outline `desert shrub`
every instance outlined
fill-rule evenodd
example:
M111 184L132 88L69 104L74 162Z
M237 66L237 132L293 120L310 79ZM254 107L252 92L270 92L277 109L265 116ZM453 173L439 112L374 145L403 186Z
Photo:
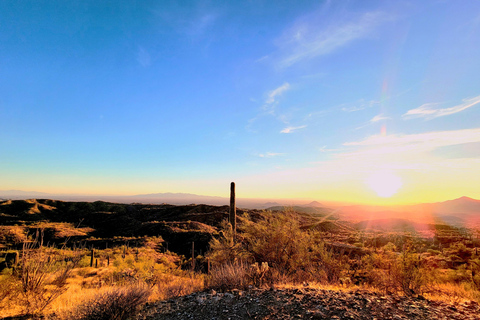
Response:
M187 295L199 291L203 290L204 286L204 277L199 275L193 274L182 276L177 276L170 274L162 274L159 278L156 287L159 298L164 299L168 299L172 298Z
M250 277L249 272L249 265L244 262L238 262L226 263L213 266L210 272L208 285L212 288L223 290L234 289L234 288L241 289L246 289L248 286L253 284Z
M12 304L12 302L17 300L19 295L21 291L20 284L14 276L10 275L2 275L0 278L0 310L7 308Z
M346 272L350 271L350 266L347 257L343 256L337 256L331 251L326 248L323 243L317 245L316 255L313 257L316 257L316 267L319 271L319 274L323 276L317 280L324 282L334 284L339 282L342 277Z
M220 226L222 230L219 236L212 239L210 243L210 251L208 257L213 264L231 264L250 259L250 253L246 250L241 242L234 241L234 237L232 227L227 220L222 221Z
M470 259L472 256L472 249L466 247L465 244L461 243L456 243L451 245L447 252L447 254L451 259L453 261L459 263L467 263Z
M270 267L281 274L285 274L291 281L298 282L311 281L311 280L330 283L337 283L346 267L345 260L326 247L320 234L313 231L303 230L297 215L288 210L282 214L274 214L270 212L265 212L262 218L255 222L247 221L244 226L244 242L256 262L267 262Z
M85 249L82 255L82 256L78 262L78 267L83 268L89 267L90 266L91 258L89 252L86 250Z
M120 287L110 288L97 294L91 299L85 301L76 308L72 313L69 319L88 320L120 320L127 319L135 314L142 305L146 303L150 294L150 290L145 286L138 286Z
M288 279L293 282L318 281L333 283L338 282L346 266L343 260L335 256L332 251L327 249L318 233L302 229L298 215L289 211L280 214L267 211L259 214L254 219L247 215L239 217L239 221L236 241L232 240L231 229L229 223L224 223L224 230L221 236L210 243L211 250L208 255L213 268L220 278L227 278L237 276L249 276L248 267L256 262L260 267L264 263L269 266L269 273L262 276L262 281L272 283L281 279ZM252 279L236 280L239 286L243 286L247 283L257 285Z
M363 259L365 273L364 274L366 283L381 290L386 293L392 293L398 291L397 285L395 281L394 268L397 258L397 254L389 250L385 250L384 253L373 253L364 257Z
M473 285L474 288L478 291L480 291L480 259L478 258L471 260L469 266L471 274L471 281Z
M407 245L403 253L398 254L391 250L386 250L382 253L373 253L366 257L366 272L369 284L387 293L393 293L402 292L406 295L411 295L420 294L430 290L436 274L434 269L430 268L420 254L416 253Z
M311 246L310 237L308 233L301 230L299 223L292 214L288 213L276 215L270 212L265 212L261 219L255 222L248 220L241 226L244 245L253 257L254 261L259 262L267 262L272 267L288 274L305 266L303 261L298 258L305 257Z
M114 254L112 264L115 269L113 273L113 281L118 284L125 285L134 282L141 281L153 285L158 281L158 274L173 273L177 267L173 261L172 261L175 257L170 258L163 254L157 254L154 249L141 248L133 254L127 254L124 259L121 254Z
M69 255L68 259L62 254L64 250L56 250L52 248L43 246L42 239L38 237L33 242L25 243L23 247L20 260L19 265L16 269L15 276L19 282L20 291L18 304L22 305L26 314L36 314L44 310L50 303L61 295L66 289L67 280L71 271L77 264L81 257L74 253Z
M19 226L0 226L0 243L12 243L21 244L21 243L26 241L27 240L26 229L25 227Z
M409 251L406 251L398 258L393 270L393 276L399 287L405 295L421 294L424 290L424 288L427 283L427 278L428 270L422 269L422 261L419 254L413 253Z

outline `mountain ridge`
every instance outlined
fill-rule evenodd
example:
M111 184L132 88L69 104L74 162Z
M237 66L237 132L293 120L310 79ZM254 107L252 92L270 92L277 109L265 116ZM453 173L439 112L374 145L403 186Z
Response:
M360 204L352 205L325 205L317 200L307 201L284 199L237 198L237 204L252 208L256 208L263 209L274 206L288 206L295 205L305 207L337 207L341 210L348 211L354 210L370 212L389 211L439 211L435 213L447 214L454 213L480 213L480 200L465 196L457 198L438 202L390 206L376 205L364 205ZM95 195L73 194L61 194L32 191L14 190L0 190L0 198L5 199L20 200L32 198L55 199L66 201L111 201L123 203L139 202L142 203L163 203L180 204L201 203L219 205L225 205L229 204L229 197L201 195L190 193L177 193L173 192L127 195Z

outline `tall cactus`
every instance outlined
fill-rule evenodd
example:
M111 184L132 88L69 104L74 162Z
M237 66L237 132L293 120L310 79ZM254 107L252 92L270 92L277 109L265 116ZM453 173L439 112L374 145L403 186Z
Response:
M236 234L236 213L235 194L235 183L233 182L231 182L230 195L230 208L229 221L232 227L232 230L234 238L235 238Z

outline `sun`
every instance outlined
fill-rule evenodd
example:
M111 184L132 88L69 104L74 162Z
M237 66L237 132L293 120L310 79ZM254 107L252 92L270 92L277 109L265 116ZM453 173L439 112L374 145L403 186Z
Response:
M366 183L372 190L376 192L378 196L386 198L393 196L399 190L402 185L402 181L400 177L397 176L389 171L378 171L373 174L366 179Z

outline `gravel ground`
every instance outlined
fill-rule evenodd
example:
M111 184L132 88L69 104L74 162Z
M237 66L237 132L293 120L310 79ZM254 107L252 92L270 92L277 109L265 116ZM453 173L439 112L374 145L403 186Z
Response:
M246 291L235 290L221 293L213 291L197 293L182 297L147 305L142 313L138 315L137 320L182 319L307 319L399 319L459 319L466 320L480 319L480 306L474 301L456 304L427 300L421 296L413 298L401 296L385 296L378 293L362 290L347 292L308 288L298 288L294 289L254 289Z

